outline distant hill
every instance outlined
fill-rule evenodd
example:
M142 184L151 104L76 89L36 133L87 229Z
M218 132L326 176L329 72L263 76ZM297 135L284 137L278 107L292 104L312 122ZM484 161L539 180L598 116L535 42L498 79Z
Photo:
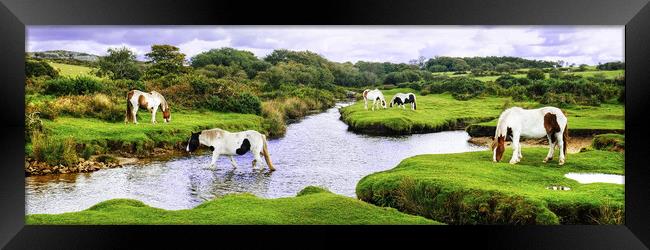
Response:
M99 56L86 53L80 52L61 50L53 50L51 51L33 52L29 52L26 54L30 57L41 59L67 60L74 60L92 62L96 62L99 58Z

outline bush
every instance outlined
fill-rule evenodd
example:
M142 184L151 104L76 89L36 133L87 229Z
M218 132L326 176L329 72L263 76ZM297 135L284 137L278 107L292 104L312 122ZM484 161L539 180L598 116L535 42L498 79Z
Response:
M111 98L103 94L96 94L91 96L74 96L60 97L50 104L51 108L54 109L56 114L64 114L76 117L90 117L112 122L122 121L124 118L125 106L116 104Z
M533 80L541 80L545 79L545 74L543 70L539 69L530 69L526 74L528 79Z
M69 138L62 141L53 139L40 132L36 132L32 134L32 157L36 160L45 162L52 166L60 165L69 166L75 165L78 161L78 157L76 151L76 144L73 138Z
M64 95L83 95L90 94L101 91L103 89L103 85L98 79L87 76L78 76L76 77L64 77L47 80L45 83L45 94L49 94L61 96Z
M445 82L443 88L447 91L451 92L453 97L459 100L467 100L477 96L481 94L485 91L485 86L482 82L478 80L465 77L458 77L454 78L451 78Z
M558 94L551 92L549 92L544 94L540 100L540 103L554 106L559 107L565 107L576 104L576 102L575 98L572 94L568 93L564 93Z
M249 93L242 93L236 96L226 96L222 97L218 96L213 96L208 99L206 103L207 108L214 111L243 113L256 114L258 115L261 114L261 102L259 98Z
M512 97L513 100L518 101L524 101L526 97L526 88L523 86L513 86L510 88L508 88L505 92L508 94L506 95Z
M27 59L26 61L25 68L25 72L27 77L49 76L49 77L54 78L58 77L59 73L58 71L51 66L47 62L39 60Z

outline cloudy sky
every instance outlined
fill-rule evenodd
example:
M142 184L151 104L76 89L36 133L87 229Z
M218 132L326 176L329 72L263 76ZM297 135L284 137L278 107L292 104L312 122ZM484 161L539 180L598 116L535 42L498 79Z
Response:
M294 50L309 50L320 54L331 60L339 62L374 61L405 62L423 56L427 58L435 56L516 56L530 59L559 60L577 64L583 63L592 65L603 62L624 60L624 26L618 26L352 26L335 27L329 26L150 26L29 26L27 30L27 51L32 52L51 50L67 50L83 52L99 55L105 55L108 48L127 47L136 52L140 60L144 60L144 54L150 51L150 46L154 44L169 44L179 47L189 58L199 53L213 48L230 47L251 51L260 58L279 48Z

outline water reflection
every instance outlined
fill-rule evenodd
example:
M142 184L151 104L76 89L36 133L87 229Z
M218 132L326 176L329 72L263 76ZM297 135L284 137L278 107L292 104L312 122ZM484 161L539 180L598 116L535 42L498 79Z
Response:
M203 155L179 158L165 162L155 162L142 165L134 165L88 173L26 178L27 213L57 213L82 210L104 200L115 198L131 198L140 200L152 206L168 209L180 209L191 208L207 200L232 193L249 193L268 198L293 196L304 187L310 185L323 186L336 193L354 197L356 184L362 177L374 172L390 169L407 157L420 154L466 152L486 149L467 142L469 135L463 131L456 131L393 137L359 135L347 131L347 125L340 121L337 107L323 113L310 116L297 123L289 124L285 138L269 141L269 149L277 171L270 173L267 169L251 170L252 155L236 157L239 167L233 169L227 157L221 157L215 170L206 168L211 156Z

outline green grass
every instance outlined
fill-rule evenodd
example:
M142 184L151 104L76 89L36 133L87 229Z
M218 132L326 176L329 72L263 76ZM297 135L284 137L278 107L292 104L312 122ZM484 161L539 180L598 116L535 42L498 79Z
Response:
M507 163L511 155L511 148L507 147L502 163L492 163L492 151L435 155L421 155L405 159L394 169L369 175L360 180L356 189L357 196L363 200L377 205L394 207L408 213L421 215L438 221L453 224L623 224L624 202L624 185L599 183L585 184L566 178L562 175L571 172L593 172L615 174L624 174L624 157L622 153L594 150L568 155L566 165L557 166L557 160L547 163L541 163L548 149L543 147L523 148L523 160L515 166ZM567 191L550 190L545 188L553 185L566 186L572 189Z
M94 69L92 68L83 66L67 64L57 63L53 62L49 62L50 65L54 68L58 70L61 76L77 76L84 75L89 76L96 77L95 75L90 72Z
M86 210L75 212L52 215L44 214L26 215L26 223L32 225L40 224L47 225L58 224L85 225L148 224L196 225L201 224L335 224L426 224L439 225L440 223L418 216L408 215L391 208L378 207L355 199L334 194L324 189L310 186L306 188L295 197L271 199L264 199L248 194L239 194L229 195L206 202L192 209L180 210L173 211L150 207L139 201L128 199L115 199L102 202Z
M613 79L620 76L624 76L624 70L615 70L607 71L593 70L596 68L592 67L589 71L579 72L562 72L565 74L571 74L578 75L584 77L592 77L598 74L603 74L606 79ZM450 77L458 77L462 76L474 78L483 82L494 81L500 77L498 76L486 76L472 77L470 73L462 74L454 74L451 72L437 72L433 75L446 75ZM518 78L525 78L527 74L511 74L511 76ZM549 73L545 73L545 77L549 79Z
M106 150L119 150L140 153L144 153L156 147L168 148L181 146L189 138L190 132L211 128L220 128L234 132L251 129L265 133L266 131L263 127L263 117L249 114L206 112L172 112L172 120L168 123L163 123L162 112L157 113L157 124L151 124L151 115L142 109L138 114L138 124L126 124L122 122L113 123L91 118L58 117L54 121L44 120L44 125L55 139L61 139L73 137L78 144L96 145Z
M406 134L447 130L464 122L489 120L498 117L504 104L510 98L484 97L463 101L455 100L450 94L431 94L425 96L417 95L417 109L412 111L408 105L405 110L396 107L390 108L387 103L387 109L371 110L372 101L368 105L368 110L364 110L364 100L359 101L352 105L341 109L342 120L350 126L352 130L374 134ZM388 103L396 92L406 93L415 91L409 89L394 89L382 91Z

